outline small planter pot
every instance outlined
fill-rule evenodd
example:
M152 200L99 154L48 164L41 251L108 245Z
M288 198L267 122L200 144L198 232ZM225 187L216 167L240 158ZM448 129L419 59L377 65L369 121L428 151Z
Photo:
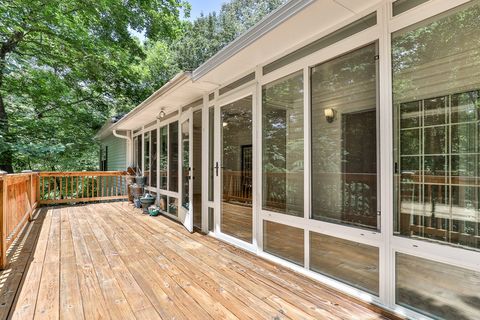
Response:
M150 208L148 211L150 216L158 216L159 214L159 209L155 208Z
M143 210L144 213L147 214L149 213L148 210L149 207L154 204L155 200L155 196L154 198L150 193L147 193L143 196L145 197L141 197L140 200Z

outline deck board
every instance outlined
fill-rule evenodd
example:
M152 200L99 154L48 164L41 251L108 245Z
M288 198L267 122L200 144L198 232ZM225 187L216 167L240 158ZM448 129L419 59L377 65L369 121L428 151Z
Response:
M190 234L178 223L161 216L155 218L144 215L124 202L114 202L38 209L34 222L27 225L24 231L25 237L16 259L1 275L7 280L0 289L3 304L0 308L0 318L25 319L259 319L387 319L374 308L370 308L314 281L254 255L207 236L197 233Z

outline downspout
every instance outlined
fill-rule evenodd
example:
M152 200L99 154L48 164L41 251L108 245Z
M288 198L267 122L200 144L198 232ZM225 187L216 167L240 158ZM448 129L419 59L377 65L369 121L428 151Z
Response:
M121 135L116 132L118 131L114 129L112 132L112 134L116 137L127 140L126 157L126 163L127 167L131 165L130 164L132 163L131 157L132 159L132 148L131 150L132 143L132 139L128 134L126 135Z

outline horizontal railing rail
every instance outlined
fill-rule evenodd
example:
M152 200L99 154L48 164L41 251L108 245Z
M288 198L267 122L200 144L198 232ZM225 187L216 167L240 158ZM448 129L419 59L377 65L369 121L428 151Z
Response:
M78 202L86 202L106 200L115 200L126 199L128 196L126 177L127 173L123 171L90 171L86 172L39 172L39 204L56 204Z

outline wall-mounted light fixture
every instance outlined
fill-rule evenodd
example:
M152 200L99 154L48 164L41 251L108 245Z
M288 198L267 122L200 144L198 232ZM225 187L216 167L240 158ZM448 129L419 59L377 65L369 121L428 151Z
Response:
M163 109L164 108L162 108L157 117L157 119L161 119L165 117L166 114L165 113Z
M330 108L326 108L325 110L324 108L324 113L326 120L328 123L332 123L334 121L336 112L334 109Z
M228 126L228 123L227 122L223 122L222 125L224 127Z

